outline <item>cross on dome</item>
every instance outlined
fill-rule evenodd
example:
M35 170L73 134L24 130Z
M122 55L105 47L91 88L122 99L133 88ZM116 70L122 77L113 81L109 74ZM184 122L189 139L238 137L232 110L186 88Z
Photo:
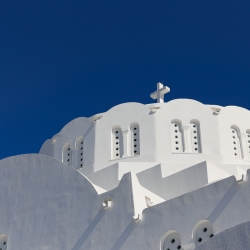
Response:
M157 85L157 91L154 92L150 94L150 97L153 99L157 99L157 103L164 103L164 95L169 92L170 92L170 88L166 86L165 87L162 83L158 82Z

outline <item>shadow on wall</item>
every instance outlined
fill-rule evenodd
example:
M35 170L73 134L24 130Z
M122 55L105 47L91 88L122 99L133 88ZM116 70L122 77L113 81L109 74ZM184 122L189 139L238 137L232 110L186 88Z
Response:
M209 214L208 219L213 225L215 222L224 210L228 205L239 190L240 186L236 181L229 189L226 193L222 198L210 215Z
M117 250L121 249L122 246L131 234L135 228L136 227L136 223L133 221L131 221L129 225L127 227L123 232L116 242L111 249L112 250Z
M73 250L77 250L81 249L82 246L91 234L95 228L101 220L105 214L106 212L105 210L101 209L92 221L88 227L76 243L72 249Z
M81 249L84 244L88 238L92 233L96 227L102 219L106 212L106 210L105 209L101 209L92 221L88 227L78 240L74 246L73 246L72 250L77 250ZM136 227L136 223L133 221L131 221L127 227L122 233L115 243L111 249L112 250L119 250L126 241Z

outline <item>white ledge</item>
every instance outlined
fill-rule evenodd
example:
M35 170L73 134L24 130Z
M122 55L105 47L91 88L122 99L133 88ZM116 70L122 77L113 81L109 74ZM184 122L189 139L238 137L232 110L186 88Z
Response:
M89 118L92 122L96 123L97 121L101 119L104 114L105 113L99 113L101 114L97 114Z
M125 159L138 157L141 155L136 155L134 156L129 156L117 159L111 159L108 161L119 161Z

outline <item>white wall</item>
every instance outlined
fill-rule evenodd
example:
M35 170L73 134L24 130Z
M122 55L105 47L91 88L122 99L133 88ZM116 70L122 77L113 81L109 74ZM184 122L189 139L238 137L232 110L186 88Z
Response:
M65 164L46 156L40 155L24 155L9 158L0 161L0 201L0 234L8 235L8 250L24 249L29 250L39 250L43 249L64 250L88 249L119 250L144 249L153 250L160 249L160 242L163 235L170 230L176 230L180 235L184 250L192 244L192 229L201 219L210 221L214 229L215 234L244 222L250 221L249 208L250 204L249 191L250 186L249 173L246 181L237 183L234 177L227 178L181 196L144 209L142 213L142 221L135 223L133 216L146 206L143 196L151 193L141 187L133 173L126 173L121 180L118 187L105 193L98 195L93 186L86 178L77 171ZM108 209L102 209L102 202L106 200L112 200L112 206Z
M239 107L220 107L220 112L215 114L210 105L205 105L197 101L186 99L178 99L165 103L145 105L137 103L126 103L118 105L112 108L105 113L101 114L101 118L95 122L88 118L79 118L74 120L69 123L56 135L52 139L45 142L40 151L40 153L48 155L60 160L62 159L62 149L64 144L68 142L72 145L72 166L77 169L79 168L77 159L78 155L75 146L75 142L79 136L84 136L84 150L83 173L90 174L118 162L156 162L181 164L184 162L190 166L206 160L214 164L249 164L250 160L250 155L247 143L246 132L250 127L250 111ZM172 152L172 143L171 122L176 119L181 123L184 135L185 147L185 152L181 154ZM111 137L112 129L115 125L121 127L123 138L124 154L122 159L112 160L112 139ZM231 132L231 125L238 126L241 133L244 160L234 157ZM130 139L130 125L138 122L140 131L140 156L131 156ZM198 121L200 129L201 153L192 154L191 121ZM154 106L159 108L154 114L150 108Z

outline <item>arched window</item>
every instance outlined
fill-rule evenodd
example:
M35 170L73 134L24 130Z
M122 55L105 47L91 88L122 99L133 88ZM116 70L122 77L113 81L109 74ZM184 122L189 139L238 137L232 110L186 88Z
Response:
M233 153L236 158L242 159L243 157L242 147L241 140L240 131L238 127L234 125L232 126L231 127L232 144L233 149Z
M1 234L0 237L0 249L2 250L6 250L7 248L7 235L3 234Z
M130 128L131 138L131 154L132 156L136 155L140 155L140 139L139 124L131 124Z
M117 126L112 129L112 158L114 159L118 159L122 157L123 155L123 137L122 133L121 128Z
M67 164L70 165L72 164L72 152L71 147L69 143L66 143L63 148L62 157L62 161Z
M161 242L161 250L173 250L184 249L181 246L181 239L178 233L179 232L173 231L175 230L170 230L162 237Z
M191 142L192 146L191 148L193 153L200 153L202 152L201 147L201 143L200 130L200 126L199 122L195 120L191 120L190 125Z
M78 137L75 143L76 146L78 151L78 167L81 168L83 167L83 161L84 145L84 141L82 136Z
M246 131L247 145L248 158L250 161L250 130L248 130Z
M195 226L193 230L193 239L196 245L197 246L198 246L203 243L207 241L214 236L214 231L212 226L210 222L206 220L201 220L203 221L199 221Z
M182 126L180 121L173 120L171 124L172 136L172 152L177 153L183 153L184 151L184 142Z

